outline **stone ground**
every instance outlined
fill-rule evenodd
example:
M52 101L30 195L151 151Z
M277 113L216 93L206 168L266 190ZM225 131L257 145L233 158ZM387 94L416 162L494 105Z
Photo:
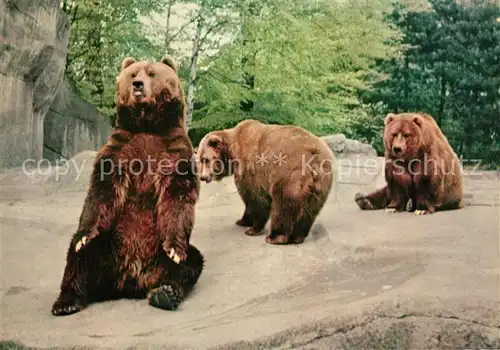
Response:
M40 180L41 184L29 184L24 175L13 171L0 174L1 262L1 340L18 342L31 347L167 348L198 349L330 349L391 348L404 349L459 348L500 348L500 297L499 208L500 179L498 172L466 175L467 207L458 211L442 212L427 216L416 216L410 213L388 214L383 211L361 212L352 199L357 191L368 191L384 183L380 170L340 164L338 184L304 244L296 246L272 246L264 243L264 236L248 237L234 223L242 213L243 208L231 180L203 185L192 242L203 252L207 260L206 267L194 291L174 313L149 307L145 300L123 300L94 304L78 314L57 318L51 315L50 308L57 295L69 239L76 227L84 197L87 177L82 175L79 181L68 181L69 176L56 183L53 178Z

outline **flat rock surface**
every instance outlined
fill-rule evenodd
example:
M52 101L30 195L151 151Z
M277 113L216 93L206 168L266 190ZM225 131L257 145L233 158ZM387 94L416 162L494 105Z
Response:
M195 289L175 313L149 307L145 300L122 300L93 304L80 313L65 317L53 317L49 311L56 297L65 263L65 255L72 232L76 229L85 194L85 184L72 187L67 178L56 186L48 180L34 183L21 173L0 173L1 263L1 332L3 341L12 340L33 347L63 346L117 348L235 348L298 348L305 349L377 347L381 348L483 347L499 348L500 326L499 180L498 172L466 175L468 206L461 210L419 216L409 213L389 214L384 211L361 212L352 199L357 191L369 191L384 183L375 158L373 169L340 162L338 184L305 242L296 246L273 246L265 243L264 236L248 237L234 223L244 210L231 179L202 186L192 241L206 256L206 267Z

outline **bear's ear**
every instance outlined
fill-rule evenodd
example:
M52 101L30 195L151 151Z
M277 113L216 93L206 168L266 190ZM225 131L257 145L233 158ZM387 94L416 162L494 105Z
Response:
M177 67L175 59L171 56L170 55L166 55L162 57L161 62L172 68L176 73L177 71Z
M422 127L423 121L423 120L422 116L419 115L415 115L413 119L413 121L417 126Z
M213 135L208 138L207 143L209 147L215 148L218 149L222 142L222 140L219 136Z
M388 113L386 116L384 121L384 125L388 125L390 123L395 119L396 115L393 113Z
M123 70L132 64L136 62L136 60L132 57L126 57L122 62L121 66L121 70Z

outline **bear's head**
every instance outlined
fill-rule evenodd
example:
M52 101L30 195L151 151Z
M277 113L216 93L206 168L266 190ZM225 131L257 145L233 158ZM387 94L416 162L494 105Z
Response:
M412 113L405 113L397 114L389 113L385 119L384 136L385 156L392 159L398 159L406 161L420 157L424 149L424 145L423 128L425 121L421 115Z
M177 73L177 66L172 56L166 55L159 62L145 61L137 61L131 57L127 57L122 61L121 70L117 77L115 98L117 113L116 126L134 132L144 131L157 133L161 133L175 126L184 126L185 112L185 104L184 95L180 79Z
M198 145L196 156L197 166L200 172L200 180L208 183L213 179L219 181L225 177L233 174L233 166L234 166L228 144L224 139L223 131L214 131L205 135Z

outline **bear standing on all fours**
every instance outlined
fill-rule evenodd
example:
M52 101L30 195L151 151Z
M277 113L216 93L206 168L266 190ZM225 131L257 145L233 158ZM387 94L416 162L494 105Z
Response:
M424 113L404 113L396 114L390 113L386 116L384 132L385 162L385 172L386 186L367 195L359 193L355 194L355 201L362 210L370 210L387 208L388 212L413 211L418 215L433 213L438 210L460 209L463 205L463 192L462 171L459 159L449 144L446 138L432 117Z
M77 230L71 239L59 296L52 308L53 315L67 315L80 311L92 302L120 298L148 298L149 304L162 309L175 310L196 283L203 269L204 259L201 253L189 243L194 222L195 210L200 185L193 160L193 148L184 127L185 103L183 92L173 59L166 55L160 62L137 61L127 57L122 63L122 70L117 78L116 93L117 116L116 127L108 142L98 153Z
M219 180L226 176L234 175L235 185L245 205L244 214L235 224L248 227L244 233L251 236L260 234L269 219L271 220L271 232L266 238L266 242L272 244L301 244L307 237L314 222L326 201L331 189L334 185L335 173L335 165L333 152L323 140L302 128L295 126L270 125L249 119L238 123L234 128L210 132L200 141L197 154L197 160L201 181L210 182L212 178Z

